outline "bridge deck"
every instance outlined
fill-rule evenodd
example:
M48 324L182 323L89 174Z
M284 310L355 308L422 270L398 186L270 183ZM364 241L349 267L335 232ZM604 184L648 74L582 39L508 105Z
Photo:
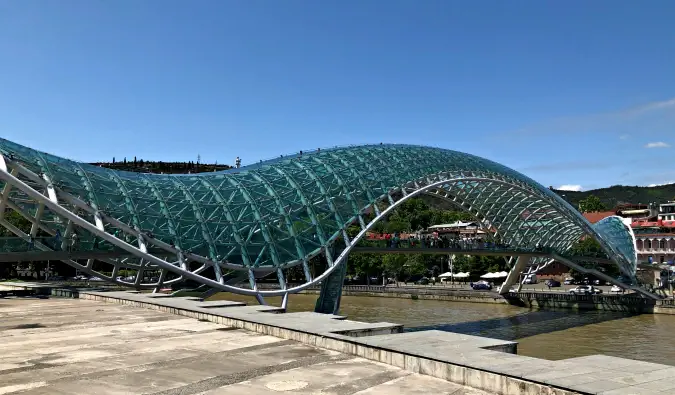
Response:
M368 246L360 247L358 246L353 248L351 253L363 254L367 253L382 254L424 254L447 255L493 256L512 257L522 256L527 257L544 257L553 259L553 254L549 251L542 251L522 249L494 248L436 248L410 247L396 248L380 246ZM570 258L585 261L601 263L611 263L611 261L605 257L587 256L570 257Z
M35 250L33 251L20 251L4 252L0 251L0 262L18 262L41 261L55 261L72 259L74 260L97 259L133 257L133 255L125 251L88 250L78 251L41 251ZM160 250L149 250L157 256L165 256L169 255L166 251Z

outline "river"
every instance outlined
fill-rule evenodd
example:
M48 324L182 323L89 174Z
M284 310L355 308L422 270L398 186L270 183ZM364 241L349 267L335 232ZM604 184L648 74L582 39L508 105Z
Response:
M380 321L403 324L408 331L434 329L502 339L518 341L518 354L552 360L597 354L601 354L660 363L675 365L675 316L653 314L633 315L612 312L560 310L554 311L534 310L499 304L490 304L352 296L343 296L340 313L355 321L376 322ZM299 295L290 295L288 312L313 311L317 295ZM214 295L211 300L225 299L256 304L255 298L225 293ZM268 304L280 305L280 298L268 298Z

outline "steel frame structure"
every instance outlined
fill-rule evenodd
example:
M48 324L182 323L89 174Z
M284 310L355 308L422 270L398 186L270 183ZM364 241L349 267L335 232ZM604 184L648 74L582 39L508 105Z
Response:
M348 147L300 153L229 171L184 175L158 175L116 171L59 158L0 138L0 225L27 241L39 235L53 236L67 249L73 234L78 234L78 249L120 252L120 257L100 259L110 270L95 270L93 258L84 263L68 260L63 261L87 274L130 287L158 289L169 284L189 279L218 290L256 296L262 304L264 296L283 296L300 291L324 280L346 260L352 247L380 220L405 201L421 194L434 194L469 212L499 241L522 248L548 247L562 255L584 235L595 238L624 275L634 279L637 263L633 232L620 221L609 219L592 226L573 208L556 194L520 173L492 161L456 151L409 145L381 145ZM17 228L4 218L7 209L14 210L33 224L29 233ZM300 266L306 280L301 285L287 288L285 271ZM267 273L276 273L280 289L259 289L256 278ZM309 260L318 255L326 256L327 269L315 278L310 271ZM249 277L248 287L229 285L226 280L228 272L243 272ZM136 270L135 282L119 280L117 274L124 269ZM143 272L160 271L158 281L143 282ZM353 223L360 227L360 232L351 239L346 231ZM55 248L36 241L36 249L48 251ZM542 266L551 259L542 258L532 263Z

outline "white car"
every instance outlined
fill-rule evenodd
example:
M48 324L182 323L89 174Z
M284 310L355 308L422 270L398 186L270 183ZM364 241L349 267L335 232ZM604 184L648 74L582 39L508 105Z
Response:
M601 290L589 285L582 285L577 287L576 287L569 290L570 294L577 295L586 295L599 294L603 292Z
M625 290L617 285L613 285L610 290L610 292L615 292L617 293L621 292L625 292L623 291Z

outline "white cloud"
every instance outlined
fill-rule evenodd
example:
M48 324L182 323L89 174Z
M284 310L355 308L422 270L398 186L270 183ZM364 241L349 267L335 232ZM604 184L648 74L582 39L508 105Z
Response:
M565 184L558 187L557 190L568 191L581 191L583 186L579 185Z
M668 181L661 183L649 184L648 187L654 187L666 185L675 184L675 181Z
M645 145L645 148L667 148L671 146L667 143L663 142L652 142Z
M598 132L603 131L617 133L619 128L629 128L638 130L646 128L645 123L649 123L653 127L659 116L666 114L675 114L675 98L666 100L647 103L631 107L621 108L604 112L561 117L545 120L503 133L505 137L510 138L514 135L525 134L558 134L563 133L568 134L573 132L580 133ZM629 139L629 132L618 135L621 140Z

